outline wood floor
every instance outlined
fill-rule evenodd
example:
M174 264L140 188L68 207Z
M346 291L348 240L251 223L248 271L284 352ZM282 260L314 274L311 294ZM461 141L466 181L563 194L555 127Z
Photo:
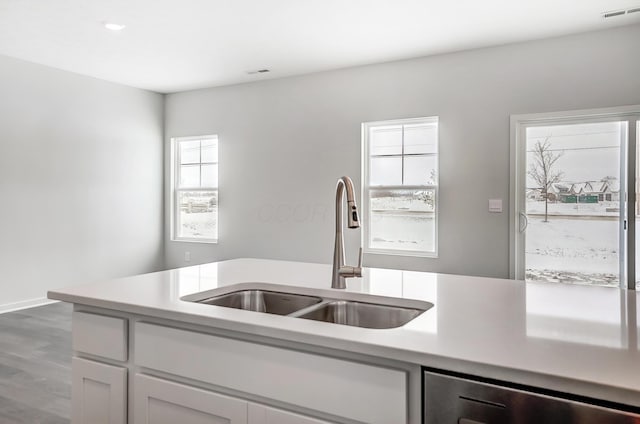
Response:
M71 319L72 305L64 303L58 303L14 312L0 314L0 424L70 424L71 367Z

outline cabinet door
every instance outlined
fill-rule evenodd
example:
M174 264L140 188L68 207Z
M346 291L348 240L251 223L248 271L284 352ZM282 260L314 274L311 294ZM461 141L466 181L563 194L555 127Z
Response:
M222 395L205 390L136 373L134 385L135 395L135 424L247 424L247 402L242 400Z
M127 402L127 369L97 362L74 357L72 361L72 424L126 424Z
M249 403L249 424L332 424L332 423L298 414L253 403Z

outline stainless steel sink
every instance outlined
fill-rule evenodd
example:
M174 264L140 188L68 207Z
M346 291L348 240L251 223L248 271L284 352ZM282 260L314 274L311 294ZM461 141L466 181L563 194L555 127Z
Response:
M434 306L433 303L420 300L397 298L336 290L300 287L268 283L252 283L248 282L231 285L184 296L180 300L210 305L274 314L344 325L375 329L393 328L402 326Z
M197 301L200 303L233 308L282 315L288 315L292 313L323 301L320 297L277 292L261 290L242 290L227 294Z
M397 307L395 306L339 300L326 303L306 313L299 316L299 318L367 328L379 329L400 327L421 314L425 310Z

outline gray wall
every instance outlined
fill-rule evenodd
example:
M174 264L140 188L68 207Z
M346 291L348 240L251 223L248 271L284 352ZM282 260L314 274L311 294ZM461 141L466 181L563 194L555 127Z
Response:
M214 245L166 241L166 264L170 267L185 265L184 253L189 250L192 263L237 257L271 258L330 263L332 254L334 185L337 178L345 173L360 184L360 123L368 121L437 115L440 119L440 153L439 258L433 259L369 255L364 259L367 265L508 278L509 261L509 116L515 114L640 104L640 25L612 30L478 50L241 85L172 94L166 97L165 146L168 150L170 137L216 133L220 138L220 244ZM489 214L488 198L503 198L505 213ZM348 255L353 262L359 232L350 231Z
M43 299L49 289L106 278L148 272L163 266L162 160L163 96L6 57L0 56L0 310L27 305L34 299Z

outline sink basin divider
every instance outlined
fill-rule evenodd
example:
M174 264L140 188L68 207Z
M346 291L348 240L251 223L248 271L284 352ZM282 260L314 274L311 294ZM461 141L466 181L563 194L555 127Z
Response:
M296 318L300 316L313 311L324 306L325 305L332 302L336 300L337 299L334 299L322 298L322 302L303 308L285 316L291 317L295 317Z

